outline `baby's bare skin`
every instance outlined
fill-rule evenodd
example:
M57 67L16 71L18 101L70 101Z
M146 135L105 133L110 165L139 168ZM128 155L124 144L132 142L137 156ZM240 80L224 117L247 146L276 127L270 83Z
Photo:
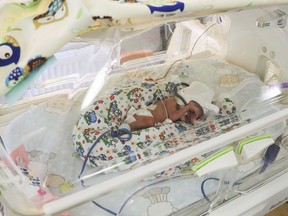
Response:
M203 110L201 106L197 103L194 101L190 101L186 106L182 106L178 105L176 100L175 97L170 97L163 99L163 102L159 101L155 103L156 107L154 110L148 109L152 113L153 117L140 115L133 115L133 117L137 120L129 124L131 129L131 130L135 130L142 129L154 126L157 123L161 123L165 121L168 117L172 122L179 120L183 121L187 123L192 123L198 119L203 115Z

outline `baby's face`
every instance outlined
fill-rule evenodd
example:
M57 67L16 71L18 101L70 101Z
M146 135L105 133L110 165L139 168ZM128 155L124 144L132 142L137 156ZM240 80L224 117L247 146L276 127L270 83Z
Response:
M187 123L192 123L196 121L202 117L204 112L202 107L196 102L194 101L190 101L187 106L189 107L189 111L180 119Z

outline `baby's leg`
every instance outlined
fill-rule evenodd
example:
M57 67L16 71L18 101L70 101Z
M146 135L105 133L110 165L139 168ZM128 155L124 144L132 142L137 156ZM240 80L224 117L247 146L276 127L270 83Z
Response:
M154 117L152 116L147 116L134 114L133 116L136 120L130 123L129 124L129 125L131 129L132 130L136 130L143 129L147 128L152 127L155 125Z

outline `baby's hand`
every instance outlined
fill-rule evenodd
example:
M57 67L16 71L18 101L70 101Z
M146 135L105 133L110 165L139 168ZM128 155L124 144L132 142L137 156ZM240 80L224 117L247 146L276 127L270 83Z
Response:
M192 122L198 120L203 114L203 110L201 106L197 103L193 101L190 101L187 105L189 111L188 111L186 115L190 122Z

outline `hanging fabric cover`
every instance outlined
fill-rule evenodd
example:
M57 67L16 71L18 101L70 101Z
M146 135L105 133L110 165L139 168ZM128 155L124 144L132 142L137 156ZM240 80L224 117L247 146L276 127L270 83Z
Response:
M70 41L77 36L82 35L90 31L101 30L116 27L128 31L144 28L161 23L186 19L192 17L203 16L219 12L223 12L237 9L238 10L253 7L288 3L288 0L236 0L232 1L222 0L181 0L179 1L171 0L65 0L0 0L0 96L7 94L10 90L47 61L54 53Z

